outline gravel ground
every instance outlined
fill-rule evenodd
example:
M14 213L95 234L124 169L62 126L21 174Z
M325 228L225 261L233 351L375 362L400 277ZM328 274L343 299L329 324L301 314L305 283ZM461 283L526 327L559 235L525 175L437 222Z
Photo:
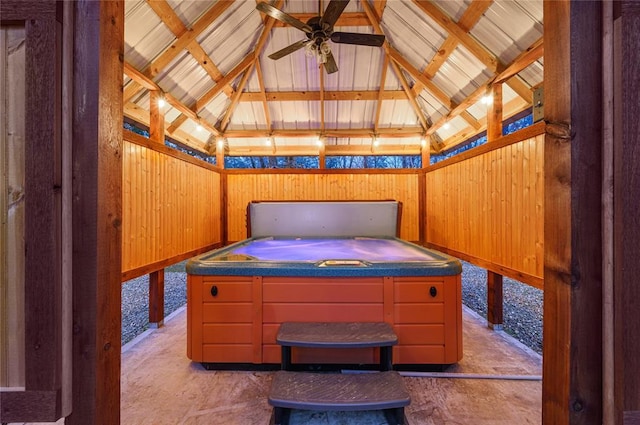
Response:
M542 291L517 281L505 277L503 281L504 297L504 330L538 353L542 353ZM125 282L122 286L122 345L148 329L148 276L144 276ZM463 262L462 289L463 303L476 312L486 318L487 307L486 302L486 270ZM186 303L186 276L184 272L184 262L165 269L165 317Z

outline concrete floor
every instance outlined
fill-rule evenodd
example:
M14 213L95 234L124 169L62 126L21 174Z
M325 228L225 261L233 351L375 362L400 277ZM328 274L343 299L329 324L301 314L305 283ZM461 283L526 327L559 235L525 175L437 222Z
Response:
M252 425L269 424L271 410L266 398L273 372L219 371L207 371L200 364L191 362L186 356L186 311L182 308L168 318L164 327L148 333L124 346L122 358L122 425L163 424ZM464 358L460 363L447 369L446 374L455 373L455 379L435 373L428 376L404 378L413 402L406 409L407 422L412 425L433 424L475 424L541 424L541 357L504 333L488 330L484 320L468 309L464 309ZM387 423L380 412L329 412L293 411L290 424L325 425L375 425Z

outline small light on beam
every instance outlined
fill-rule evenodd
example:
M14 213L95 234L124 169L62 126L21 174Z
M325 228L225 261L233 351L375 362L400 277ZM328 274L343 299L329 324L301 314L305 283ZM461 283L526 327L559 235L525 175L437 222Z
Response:
M165 102L164 98L160 97L158 100L158 107L160 108L164 108L165 104L166 106L166 100Z
M321 137L317 137L316 141L316 145L320 147L322 147L324 145L323 140Z
M219 148L224 148L225 143L225 139L224 138L220 138L217 140L217 144Z
M422 147L426 147L427 145L426 138L424 137L422 137L420 142Z
M481 101L483 104L488 105L492 103L493 101L493 97L490 95L486 95L482 97Z
M443 125L443 129L448 130L452 127L451 126L448 122Z
M199 132L201 132L203 129L202 125L198 124L197 123L196 130Z
M375 147L379 146L379 141L377 136L373 136L372 141L373 146Z
M266 146L271 146L272 144L272 137L267 137L265 142Z

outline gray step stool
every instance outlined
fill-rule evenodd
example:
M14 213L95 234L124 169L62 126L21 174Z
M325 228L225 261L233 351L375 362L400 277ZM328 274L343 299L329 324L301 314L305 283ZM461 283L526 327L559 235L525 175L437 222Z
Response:
M392 370L392 346L397 344L397 337L391 326L385 323L364 323L286 322L281 325L276 340L282 347L282 371L277 372L273 379L268 399L270 405L274 406L273 423L277 425L287 425L291 409L352 411L363 410L383 410L389 424L400 425L405 424L404 407L410 404L410 397L400 375ZM380 372L348 374L295 372L288 371L291 365L291 347L332 348L349 348L380 347Z

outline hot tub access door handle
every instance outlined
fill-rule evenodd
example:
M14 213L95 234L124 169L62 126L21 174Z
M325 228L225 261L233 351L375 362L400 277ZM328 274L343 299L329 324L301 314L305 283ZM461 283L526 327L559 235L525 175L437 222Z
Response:
M435 286L431 286L429 292L431 296L435 298L437 295L437 290Z
M211 288L210 292L213 297L216 297L218 294L218 287L215 285L214 284Z

